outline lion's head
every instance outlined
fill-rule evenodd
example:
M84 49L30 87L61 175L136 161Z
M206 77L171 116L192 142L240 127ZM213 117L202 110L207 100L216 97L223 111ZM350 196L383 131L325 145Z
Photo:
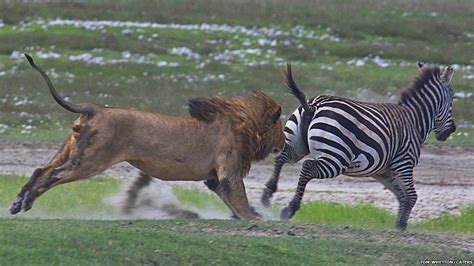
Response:
M253 91L252 93L242 96L229 98L220 96L209 98L197 98L189 100L189 111L191 116L207 123L211 123L217 120L226 120L232 123L234 132L241 136L242 146L241 160L248 166L243 168L250 168L250 161L261 160L267 156L270 152L277 152L283 148L285 140L280 119L282 109L280 105L270 97L259 91Z

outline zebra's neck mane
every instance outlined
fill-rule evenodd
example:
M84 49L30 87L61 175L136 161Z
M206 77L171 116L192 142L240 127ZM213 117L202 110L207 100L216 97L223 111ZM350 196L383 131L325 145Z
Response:
M401 93L401 97L399 103L400 104L405 104L410 100L412 99L414 95L416 95L420 93L424 93L423 90L424 85L428 83L431 78L440 76L440 69L437 67L430 67L428 68L424 68L421 73L419 77L415 79L415 80L410 87Z
M428 95L440 95L440 93L432 90L436 90L436 86L434 87L430 84L436 84L439 80L441 70L437 67L423 68L419 77L415 79L411 86L402 93L399 105L406 106L413 113L412 121L416 126L421 142L424 142L434 126L436 113L438 112L438 96L428 97Z

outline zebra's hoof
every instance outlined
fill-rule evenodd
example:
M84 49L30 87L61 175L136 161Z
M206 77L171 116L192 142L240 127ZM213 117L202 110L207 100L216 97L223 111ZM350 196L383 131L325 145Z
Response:
M291 219L294 214L294 211L289 207L285 207L282 211L280 216L280 220L285 221L289 220L290 219Z
M398 231L402 232L406 231L407 225L408 224L397 224L396 228L397 228Z
M263 196L262 194L261 201L262 205L266 208L270 207L271 203L270 204L271 195L265 191L264 190Z

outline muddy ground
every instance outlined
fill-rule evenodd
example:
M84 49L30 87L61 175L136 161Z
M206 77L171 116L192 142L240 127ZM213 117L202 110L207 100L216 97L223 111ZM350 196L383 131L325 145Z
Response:
M418 200L411 217L412 221L437 217L445 213L458 213L469 204L474 202L474 175L470 168L474 160L474 148L442 147L428 146L423 149L422 157L418 166L415 170L415 185L418 195ZM310 181L303 201L321 200L352 204L359 203L371 203L395 213L398 207L395 197L379 183L370 178L353 178L341 176L333 179ZM54 154L60 145L22 142L0 142L0 174L31 175L34 169L48 161ZM270 177L273 166L270 162L263 162L254 164L249 175L245 180L246 188L251 203L259 208L259 198L265 182ZM274 196L273 202L281 206L286 205L292 197L296 186L298 174L301 164L287 165L283 168L281 180L279 184L279 191ZM106 171L104 175L124 179L130 181L137 175L138 171L126 163L121 163ZM188 186L196 186L206 189L202 182L161 182L164 184L176 184Z

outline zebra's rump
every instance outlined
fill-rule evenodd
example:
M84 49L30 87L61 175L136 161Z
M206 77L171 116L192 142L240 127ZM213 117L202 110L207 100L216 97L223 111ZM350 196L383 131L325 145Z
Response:
M311 104L316 107L316 111L309 125L307 139L310 153L313 158L325 161L333 171L353 176L365 176L374 174L385 168L387 163L390 146L390 138L391 130L384 113L386 108L386 104L378 104L364 103L343 98L330 96L320 96L315 98Z
M294 112L290 117L285 126L284 131L286 143L290 145L296 153L298 157L303 157L309 153L308 147L307 136L307 130L312 118L311 116L306 116L302 107L301 106L294 111Z

